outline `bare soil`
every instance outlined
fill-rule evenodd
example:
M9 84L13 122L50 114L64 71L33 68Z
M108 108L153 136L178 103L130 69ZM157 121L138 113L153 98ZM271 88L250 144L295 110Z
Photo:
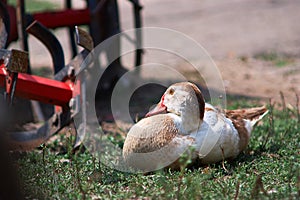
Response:
M162 1L156 0L142 0L143 10L143 25L168 28L176 30L192 38L204 47L216 63L220 71L228 93L234 93L244 95L275 99L277 101L281 101L280 91L282 91L287 102L295 106L296 94L300 95L300 26L297 25L300 18L300 1L294 0L230 0L226 1L210 0L166 0ZM46 50L36 39L30 37L30 48L31 62L35 67L51 65L51 59ZM126 1L119 1L122 31L132 27L133 18L130 4ZM58 36L65 50L66 63L70 59L70 55L67 35L64 29L53 32ZM159 58L162 63L175 62L162 56ZM75 1L76 7L80 7L84 6L84 1ZM145 53L144 62L151 61ZM267 58L272 54L276 55L275 58ZM183 44L179 44L183 48L188 48ZM53 1L57 3L61 3L61 1ZM11 47L17 47L16 43Z
M282 67L275 66L273 62L269 61L264 61L250 58L245 61L234 59L230 59L221 62L217 62L220 67L221 72L225 85L227 92L231 93L240 94L252 97L261 97L265 99L270 99L277 102L282 103L283 98L286 103L295 106L296 104L296 95L300 96L300 64L299 60L292 63Z
M231 0L227 1L209 0L200 1L196 0L168 0L164 1L152 0L144 0L145 10L144 14L146 26L152 26L167 27L181 32L189 36L194 39L205 48L215 62L220 71L228 93L240 94L252 97L256 97L271 98L276 101L281 101L280 90L282 92L286 101L294 106L296 102L296 94L300 95L300 26L297 26L297 19L300 19L300 2L293 0L282 1L278 0ZM183 48L189 48L182 44Z

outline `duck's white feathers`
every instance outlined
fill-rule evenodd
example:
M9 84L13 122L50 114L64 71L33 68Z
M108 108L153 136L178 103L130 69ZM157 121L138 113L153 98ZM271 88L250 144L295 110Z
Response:
M239 153L238 149L239 139L238 133L231 121L224 117L223 113L220 112L211 105L206 103L205 106L205 110L204 119L202 124L195 137L197 138L195 145L198 150L198 156L200 159L201 163L212 163L217 162L225 158L234 157Z
M266 115L268 111L265 106L261 107L245 109L229 110L225 110L225 114L216 109L210 104L206 103L205 106L205 110L203 127L200 128L200 132L206 131L208 129L206 137L202 142L199 153L199 158L204 157L201 159L201 163L212 163L220 161L224 159L234 158L242 151L247 147L251 134L254 125Z
M178 168L178 159L183 152L193 152L192 158L198 157L202 163L212 163L220 161L224 159L233 158L246 148L254 125L265 116L268 111L265 107L256 108L220 111L209 104L205 103L200 91L196 86L190 83L177 83L168 88L162 98L157 108L166 107L169 113L155 115L141 120L131 128L124 143L123 154L125 160L129 165L139 169L149 171L172 165L173 168ZM193 147L194 151L186 151ZM186 126L193 123L193 126Z

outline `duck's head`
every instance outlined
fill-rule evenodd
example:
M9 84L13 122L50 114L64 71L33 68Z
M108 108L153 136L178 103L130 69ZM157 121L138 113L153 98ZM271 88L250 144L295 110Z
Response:
M147 117L158 114L167 113L171 113L176 115L180 117L182 121L182 126L186 132L190 132L195 130L199 128L199 127L202 122L204 114L205 102L201 92L196 85L189 82L180 82L170 86L163 95L159 103L150 112L146 114L146 118Z

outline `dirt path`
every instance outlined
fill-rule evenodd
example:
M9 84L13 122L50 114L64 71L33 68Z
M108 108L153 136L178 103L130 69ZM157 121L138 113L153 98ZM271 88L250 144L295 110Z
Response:
M295 105L296 98L295 93L300 94L300 26L297 26L297 19L300 19L300 2L293 0L282 1L278 0L235 0L225 1L211 0L207 1L189 0L179 0L175 1L169 0L164 1L152 0L145 0L145 24L148 26L157 26L171 28L186 34L194 39L206 49L216 63L222 75L226 88L227 92L253 96L257 96L274 99L280 101L280 91L282 91L288 103Z
M279 91L283 92L288 102L294 105L295 101L295 93L300 94L300 26L297 25L300 18L300 1L296 0L229 0L225 1L211 0L166 0L162 1L156 0L140 0L144 7L143 14L144 26L153 26L174 29L191 37L203 46L208 52L216 63L220 71L225 83L227 91L231 93L238 93L244 95L265 97L280 100ZM34 38L30 38L30 43L31 61L34 66L44 66L51 64L51 59L44 47L39 44ZM132 27L132 21L131 8L127 1L119 1L122 24L122 29L125 30ZM54 31L63 45L67 62L70 58L69 48L65 30ZM157 55L163 64L174 63L173 59ZM145 53L145 62L151 61L151 57L148 58ZM183 44L179 44L183 48L188 48ZM268 58L275 54L275 58ZM82 7L82 1L75 1L80 3Z
M247 62L236 59L228 59L225 61L217 62L222 74L226 89L230 93L242 94L247 96L262 97L267 99L271 98L271 99L281 103L281 99L280 92L284 95L285 101L293 106L297 105L296 104L296 94L300 95L300 61L299 59L293 63L280 68L276 66L270 61L263 61L250 58Z

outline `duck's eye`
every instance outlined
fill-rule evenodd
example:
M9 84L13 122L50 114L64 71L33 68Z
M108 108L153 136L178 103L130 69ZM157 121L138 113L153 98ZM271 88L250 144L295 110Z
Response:
M175 89L170 89L169 92L170 95L173 95L175 91L173 90Z

